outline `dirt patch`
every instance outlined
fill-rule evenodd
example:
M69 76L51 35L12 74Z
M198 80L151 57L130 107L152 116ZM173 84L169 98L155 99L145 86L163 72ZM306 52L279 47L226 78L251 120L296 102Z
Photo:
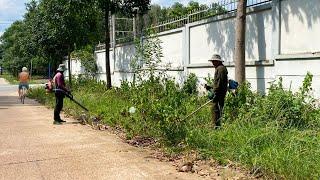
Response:
M152 157L157 159L163 161L171 162L173 166L175 166L177 171L181 172L188 173L196 174L202 177L206 177L212 179L259 179L262 175L255 174L246 169L242 168L241 165L237 164L233 162L229 161L227 165L223 166L214 160L207 160L199 159L199 155L197 153L193 152L186 154L178 156L170 156L160 151L153 151Z
M153 138L143 137L138 136L136 137L135 137L131 139L126 141L129 144L136 147L150 147L150 146L155 144L156 142Z
M189 152L184 154L176 155L169 155L165 153L159 146L158 142L154 139L149 137L144 137L138 136L131 138L133 139L128 140L124 131L119 127L111 127L107 125L102 123L102 119L99 117L90 117L85 114L83 114L77 118L76 118L81 124L85 125L89 125L93 129L101 131L107 131L118 136L124 142L130 145L135 147L142 148L149 152L148 158L157 159L162 162L168 162L175 167L176 171L179 172L194 174L198 175L204 178L215 179L255 179L257 178L256 174L249 171L243 168L238 164L229 161L227 165L223 166L217 162L213 160L202 160L199 155L195 152Z
M102 122L100 120L99 123L93 123L93 129L100 130L106 130L112 133L117 135L125 142L133 146L146 149L148 150L150 154L148 157L152 158L157 159L162 162L170 162L176 169L179 172L189 173L212 179L258 179L262 175L255 173L251 172L241 167L241 165L235 163L230 161L225 166L219 165L219 163L213 160L202 160L199 155L195 152L189 152L185 154L175 155L170 155L165 153L161 148L157 147L157 142L154 138L137 136L129 140L126 139L125 132L119 127L112 127L102 124L98 124Z

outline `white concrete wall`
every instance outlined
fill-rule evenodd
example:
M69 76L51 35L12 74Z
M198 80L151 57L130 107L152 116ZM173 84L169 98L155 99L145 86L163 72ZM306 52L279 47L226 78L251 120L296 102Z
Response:
M161 59L163 64L171 64L171 67L175 68L179 67L183 67L183 57L182 59L183 53L183 35L182 31L180 31L170 34L159 36L160 41L162 42L161 45L163 54L163 58Z
M96 57L97 66L98 68L97 79L100 80L106 81L106 71L105 54L105 50L102 50L95 53ZM110 70L113 75L114 69L114 64L113 52L111 51L109 51L110 61Z
M75 59L71 61L72 74L76 75L76 76L84 73L85 71L84 67L81 66L81 62L79 60L75 60Z
M280 21L280 55L276 57L277 59L275 66L276 77L283 77L284 88L285 87L294 91L298 91L302 84L305 75L309 72L314 75L313 80L313 89L315 98L320 98L320 42L320 0L310 0L306 1L298 0L281 0Z
M301 86L304 79L307 73L308 72L309 72L314 76L313 79L313 83L312 85L314 92L313 92L315 97L320 98L320 56L319 58L311 59L282 59L277 61L276 64L276 78L282 77L283 79L284 87L285 87L294 91L298 91Z
M130 45L123 46L119 46L115 48L115 56L116 62L114 63L115 65L115 71L130 71L130 63L133 58L134 58L135 54L135 46L134 44L130 44ZM111 54L113 54L112 52Z
M305 53L320 52L320 0L282 0L281 3L281 54L290 54Z
M190 28L190 58L191 64L202 63L207 63L207 61L212 55L214 53L220 54L224 60L228 62L232 62L234 58L235 38L235 18L228 18L230 19L219 20L206 24L195 26ZM253 61L271 59L271 51L272 19L271 17L272 15L270 10L266 10L259 12L250 14L247 16L246 39L246 61Z
M234 36L235 32L234 27L234 23L233 19L225 19L227 20L219 21L190 28L190 64L203 63L207 63L209 58L211 57L214 52L220 54L225 61L232 61L233 59L234 44L235 38Z
M64 72L65 77L68 77L69 75L69 71L71 68L71 74L75 76L76 77L81 74L84 74L85 70L84 67L81 66L81 62L79 60L73 59L71 60L71 64L70 66L72 67L68 67L68 61L64 61L63 64L65 64L67 69L69 69Z
M283 76L284 87L296 91L298 91L307 72L311 72L314 76L313 87L315 96L320 98L320 53L313 52L320 52L320 0L274 0L272 7L265 5L261 7L250 9L247 18L246 43L246 60L247 64L246 71L247 80L251 83L253 91L267 92L270 83ZM182 83L185 80L186 74L194 73L200 78L200 82L204 84L204 78L214 75L214 70L207 61L214 52L220 54L225 61L229 72L229 78L235 79L233 62L235 38L235 17L232 15L226 15L188 24L184 27L180 29L163 32L158 36L162 42L163 56L162 61L165 63L171 63L172 67L168 74L176 79L176 82ZM132 80L132 73L127 73L130 69L130 61L134 56L135 51L133 45L126 45L115 48L115 59L113 59L113 51L110 51L111 67L115 67L112 71L112 75L113 85L119 86L122 80ZM105 74L104 51L96 51L98 65L100 69L99 79L105 80ZM271 62L257 65L257 62Z
M116 73L112 74L112 85L118 87L120 86L122 81L128 81L132 82L133 78L133 74L132 73L118 72L114 72Z

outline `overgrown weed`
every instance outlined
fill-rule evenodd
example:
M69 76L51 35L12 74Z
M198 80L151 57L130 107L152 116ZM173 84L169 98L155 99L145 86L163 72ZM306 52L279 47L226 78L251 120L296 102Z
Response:
M79 78L75 83L74 95L90 109L90 114L102 117L104 122L110 125L123 127L129 139L136 136L154 137L165 147L173 152L179 152L183 150L196 150L204 158L213 158L222 164L232 161L238 162L251 169L253 173L262 173L268 178L305 179L316 179L320 177L320 110L312 105L314 100L310 94L311 90L312 75L308 73L299 92L295 93L283 88L281 79L276 83L272 84L267 95L262 95L251 91L249 82L241 85L236 94L227 94L223 120L223 128L219 130L211 130L210 107L205 107L195 115L183 121L185 116L207 101L206 97L200 97L197 91L197 80L195 75L190 75L187 81L182 86L175 84L174 79L170 79L165 74L155 75L157 67L152 67L147 79L136 73L136 81L132 83L123 80L121 87L107 91L103 82ZM54 100L53 95L45 95L44 90L35 89L30 92L29 96L37 99L42 103L52 105ZM81 109L67 100L64 108L74 115L81 115ZM134 107L137 111L133 113L129 111L130 107ZM157 62L148 64L156 66ZM154 56L147 54L150 58Z

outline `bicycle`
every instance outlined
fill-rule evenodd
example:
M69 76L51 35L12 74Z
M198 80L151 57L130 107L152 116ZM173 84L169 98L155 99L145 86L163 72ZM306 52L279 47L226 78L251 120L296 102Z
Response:
M20 99L22 103L23 104L24 104L25 98L27 92L27 88L24 86L23 85L21 91L20 95Z

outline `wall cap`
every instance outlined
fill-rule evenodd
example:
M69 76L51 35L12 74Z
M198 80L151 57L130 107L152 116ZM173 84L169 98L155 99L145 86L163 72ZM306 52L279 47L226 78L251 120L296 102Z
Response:
M301 60L306 59L304 60L316 59L320 59L320 52L314 52L312 53L303 53L289 54L285 54L277 55L275 56L275 60L279 61L284 60Z
M264 60L262 61L246 61L246 66L274 66L274 60ZM213 67L211 63L196 63L194 64L190 64L186 67L189 68L204 68ZM233 62L224 62L223 64L227 67L234 67L235 65L235 63Z

